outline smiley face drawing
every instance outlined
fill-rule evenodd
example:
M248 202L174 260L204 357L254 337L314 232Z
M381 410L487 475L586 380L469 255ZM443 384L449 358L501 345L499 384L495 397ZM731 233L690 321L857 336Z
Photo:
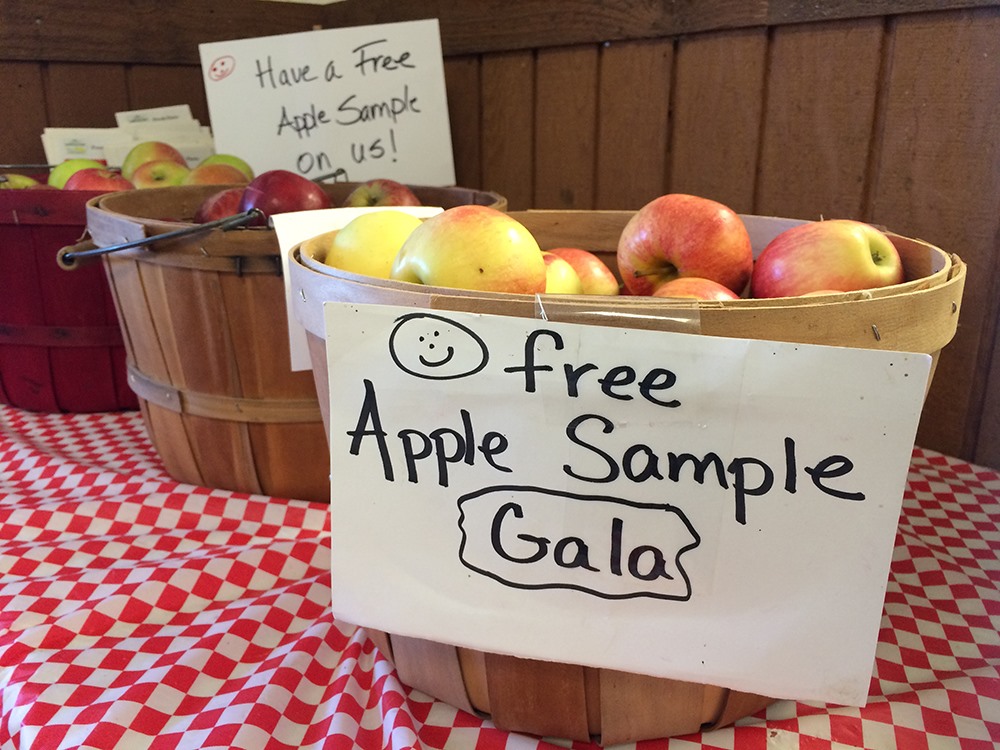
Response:
M215 81L219 81L229 76L235 70L236 62L234 58L230 55L225 55L219 57L212 61L208 68L207 74L210 80Z
M488 350L482 339L467 327L446 317L428 313L412 313L399 318L389 337L389 347L390 355L397 366L405 372L419 378L433 380L446 380L462 378L473 374L485 368L489 358Z

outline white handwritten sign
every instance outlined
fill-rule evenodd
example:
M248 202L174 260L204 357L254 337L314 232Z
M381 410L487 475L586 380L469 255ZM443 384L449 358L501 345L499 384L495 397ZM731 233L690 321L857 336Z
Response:
M930 365L927 355L720 338L463 313L330 302L324 308L331 396L332 548L335 617L382 630L495 652L609 668L728 687L775 697L863 705L867 696L897 520Z
M412 184L453 185L455 178L438 21L428 20L305 32L199 45L205 87L217 152L233 153L245 159L258 173L271 169L288 169L312 178L335 174L338 181L361 181L383 176Z

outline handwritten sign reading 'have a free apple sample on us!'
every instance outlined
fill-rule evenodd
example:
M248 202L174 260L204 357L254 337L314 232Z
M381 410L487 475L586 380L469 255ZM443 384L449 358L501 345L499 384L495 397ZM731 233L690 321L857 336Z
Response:
M930 364L928 355L758 341L399 307L328 302L324 306L330 393L333 612L341 620L390 632L494 652L619 670L726 687L774 697L863 705L867 697L897 521Z
M454 185L455 177L438 20L417 21L305 32L199 45L202 71L217 152L238 154L258 172L285 168L313 179L333 174L329 181L358 181L387 177L411 184Z

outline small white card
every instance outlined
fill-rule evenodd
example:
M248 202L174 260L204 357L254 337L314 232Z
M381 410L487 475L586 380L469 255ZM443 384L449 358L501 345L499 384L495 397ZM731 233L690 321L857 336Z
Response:
M68 158L84 158L103 159L110 167L120 167L129 151L138 143L146 141L160 141L168 143L180 151L190 167L196 166L201 160L215 152L211 130L192 117L189 106L185 104L115 113L117 128L45 128L41 137L48 164L56 164Z
M929 355L745 340L376 305L325 304L330 390L333 612L338 619L395 633L530 658L561 661L715 685L781 698L864 705L868 693L887 579L911 453L930 368Z

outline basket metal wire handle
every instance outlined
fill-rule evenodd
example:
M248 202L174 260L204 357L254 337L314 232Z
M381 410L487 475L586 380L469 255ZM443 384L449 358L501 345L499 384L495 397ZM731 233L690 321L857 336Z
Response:
M63 270L73 270L79 267L79 261L86 260L114 252L153 244L156 242L181 238L216 229L225 230L236 228L265 217L265 213L255 208L241 213L150 237L102 247L90 246L94 243L85 242L64 247L59 250L56 257L57 263Z

